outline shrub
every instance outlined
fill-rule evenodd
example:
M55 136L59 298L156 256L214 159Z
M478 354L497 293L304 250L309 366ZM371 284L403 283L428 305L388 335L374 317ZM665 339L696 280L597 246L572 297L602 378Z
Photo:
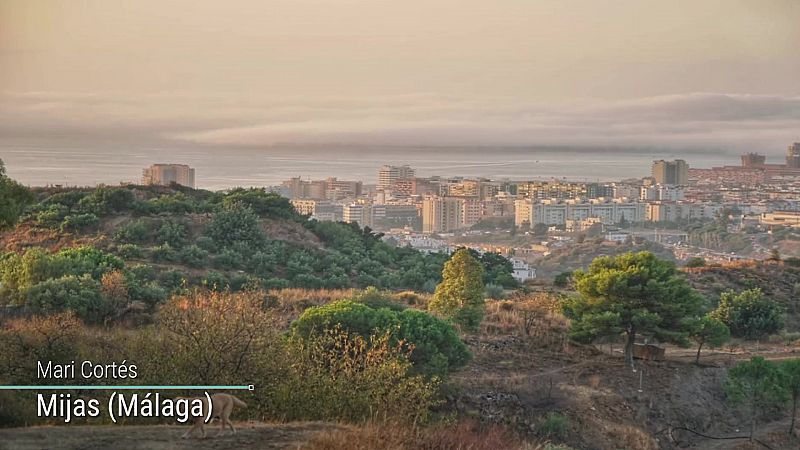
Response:
M686 261L685 267L690 268L696 268L703 267L707 264L706 263L705 259L701 257L693 257Z
M66 275L80 276L86 274L90 275L93 279L99 279L104 273L114 270L120 270L124 268L124 262L119 258L111 254L91 246L80 246L82 247L69 248L63 249L49 258L48 266L48 275L53 278Z
M152 281L156 279L156 270L152 266L145 264L137 264L128 268L128 272L130 273L132 277L140 281Z
M742 362L728 370L728 378L725 385L726 393L730 401L735 404L744 404L750 416L750 439L752 440L758 418L766 410L773 406L784 402L787 397L787 392L781 381L782 375L776 364L761 357L754 357L749 361Z
M737 294L732 291L727 291L721 294L719 304L716 310L712 312L710 316L726 324L729 328L733 336L751 339L759 339L778 332L783 328L783 310L780 305L773 301L764 297L761 290L757 288L743 291Z
M187 235L187 231L185 225L177 222L164 222L155 235L158 243L168 244L176 248L181 248L186 241Z
M568 271L567 272L563 272L556 275L553 282L554 285L560 287L566 287L572 278L572 272Z
M167 243L153 247L151 255L153 260L159 262L176 262L178 259L178 255L172 247Z
M470 358L469 352L452 327L445 322L422 311L410 309L395 311L386 308L374 309L347 299L322 306L308 308L292 325L292 334L304 338L317 332L339 326L349 333L356 334L366 338L376 333L390 332L393 342L403 342L411 351L410 358L416 372L431 375L444 376L450 371L467 363Z
M221 248L230 247L237 243L241 243L253 250L262 249L266 242L266 236L258 221L258 216L249 208L241 204L237 203L225 206L221 211L216 213L211 221L206 228L205 233Z
M13 319L5 322L0 330L0 346L3 350L0 354L0 377L5 382L11 384L34 384L37 380L37 366L35 361L51 361L55 364L65 364L75 359L78 352L78 340L88 332L73 311L64 311L44 316L35 316L28 318Z
M185 264L191 267L200 268L206 265L208 257L208 252L207 252L196 245L189 245L180 251L180 260Z
M150 239L150 225L143 219L136 219L118 228L114 235L115 241L134 243L143 243Z
M536 427L537 434L543 437L549 438L564 439L568 433L570 425L569 420L565 415L555 412L551 412L539 421Z
M373 286L368 287L368 288L353 295L352 299L354 302L361 303L371 308L375 309L386 308L395 311L401 311L407 308L406 306L391 299L386 296Z
M134 244L121 244L117 249L117 254L121 257L125 259L135 259L142 258L144 255L142 249L138 245Z
M300 419L362 421L371 417L396 417L409 423L418 423L426 421L431 407L437 403L435 399L438 381L410 374L411 364L408 359L406 350L398 343L393 343L389 334L373 335L367 338L349 333L336 325L304 338L297 337L290 339L287 349L289 357L293 362L287 381L279 390L281 401L287 409L284 417L288 420Z
M157 318L157 326L165 332L166 341L158 341L156 345L163 344L169 347L168 354L163 356L169 361L165 366L162 358L144 362L148 367L142 368L142 373L146 373L154 380L165 380L189 384L241 384L244 379L255 380L254 376L258 370L254 346L263 351L267 348L270 341L275 341L275 331L269 326L273 318L262 308L263 298L259 293L245 293L233 294L229 292L199 291L187 295L174 297L160 309Z
M92 322L99 322L109 314L111 307L102 300L99 283L87 276L80 277L72 276L66 276L61 278L47 280L34 285L25 291L26 303L31 310L37 313L50 313L68 310L74 311L77 316Z
M505 298L505 291L503 287L499 285L491 284L487 284L485 288L486 294L487 297L493 299L501 299Z
M84 214L69 215L65 217L61 223L60 228L62 232L69 231L80 231L98 226L100 221L98 217L95 214L88 213Z
M0 230L13 226L22 214L28 204L32 203L34 199L33 194L24 186L7 176L5 172L5 167L0 159Z
M227 278L223 274L213 271L209 271L201 281L201 284L204 288L215 291L222 291L226 290L229 286Z
M236 269L242 266L244 258L241 254L229 249L227 249L222 251L219 255L216 255L213 259L213 263L214 267L223 270L231 270Z
M183 287L187 280L187 275L183 272L179 270L173 269L165 271L160 274L159 279L161 283L164 287L168 289L173 290L179 289Z
M218 250L218 248L214 242L210 237L206 236L199 236L195 241L196 245L210 253L216 253Z

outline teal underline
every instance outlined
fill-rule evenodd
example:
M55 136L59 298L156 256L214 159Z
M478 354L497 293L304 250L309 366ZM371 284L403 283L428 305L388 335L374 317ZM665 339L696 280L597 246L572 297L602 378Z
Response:
M252 388L248 385L119 385L115 386L95 385L22 385L16 386L0 385L0 390L249 390Z

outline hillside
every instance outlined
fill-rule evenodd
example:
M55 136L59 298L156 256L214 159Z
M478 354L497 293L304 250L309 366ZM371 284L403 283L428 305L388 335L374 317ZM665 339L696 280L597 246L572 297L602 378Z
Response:
M551 278L561 273L587 268L593 259L600 256L613 256L628 252L650 251L662 259L674 261L674 256L671 251L656 243L648 241L637 243L617 243L600 239L596 241L591 240L561 248L556 248L549 254L535 261L532 265L537 271L537 277Z
M286 198L257 189L237 189L226 192L212 192L181 187L132 186L114 188L78 189L39 189L35 191L36 201L27 207L16 226L0 234L0 246L5 252L0 258L0 303L13 306L28 305L33 288L96 292L100 290L103 276L116 270L122 274L129 295L122 303L134 303L146 309L192 286L237 290L254 287L267 289L292 287L333 289L374 286L385 289L431 291L441 279L442 266L449 256L441 254L426 255L412 249L392 247L383 241L380 235L352 224L313 221L297 214ZM485 282L515 288L510 263L496 254L480 258L485 270Z
M787 262L765 261L746 261L711 265L703 267L682 269L692 286L714 302L718 300L721 293L728 290L739 292L747 289L758 288L762 290L765 296L781 304L785 310L787 317L786 323L787 331L800 331L800 268Z

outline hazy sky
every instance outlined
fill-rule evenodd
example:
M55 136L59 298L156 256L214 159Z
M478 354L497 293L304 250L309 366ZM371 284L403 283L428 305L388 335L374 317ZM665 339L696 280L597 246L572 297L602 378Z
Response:
M0 0L0 134L7 139L46 139L85 142L112 140L136 145L165 144L263 147L283 142L424 145L637 145L753 149L777 154L800 137L800 0L314 0Z

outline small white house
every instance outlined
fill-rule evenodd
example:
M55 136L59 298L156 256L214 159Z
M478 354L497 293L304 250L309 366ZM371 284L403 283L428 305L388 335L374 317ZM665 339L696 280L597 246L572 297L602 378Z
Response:
M512 275L518 282L522 283L528 280L536 278L536 272L535 268L531 268L527 262L521 259L511 258L510 260L513 266L513 271Z

